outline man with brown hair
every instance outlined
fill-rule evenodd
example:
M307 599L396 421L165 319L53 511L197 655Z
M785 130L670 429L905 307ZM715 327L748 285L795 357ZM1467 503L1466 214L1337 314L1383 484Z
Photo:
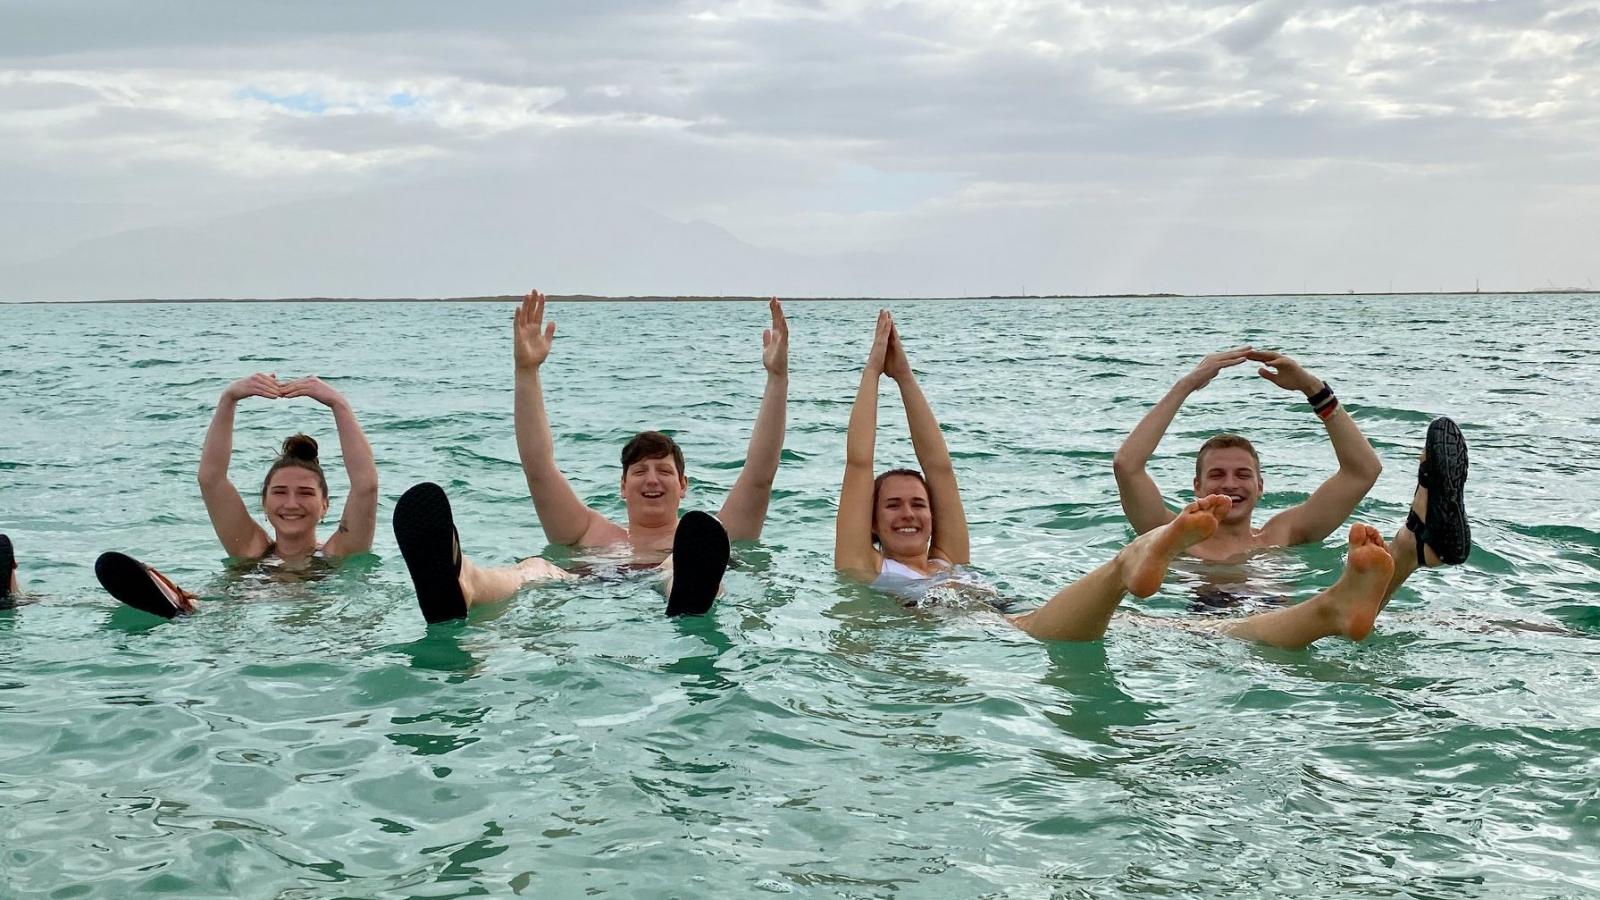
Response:
M670 616L707 612L719 590L731 540L755 540L761 533L782 448L786 421L788 327L777 299L769 303L773 324L763 332L763 365L768 375L743 469L716 516L694 510L679 518L679 508L688 489L683 452L669 436L652 430L639 433L623 448L619 490L628 514L625 525L613 522L581 500L555 463L553 438L544 403L538 371L549 355L556 323L545 321L545 296L535 290L526 296L515 317L515 426L519 456L539 520L549 543L588 548L617 547L631 563L661 566ZM508 598L529 581L572 577L549 562L535 557L508 568L484 569L461 557L445 493L435 485L425 484L410 489L395 508L395 531L429 622L462 617L470 605Z
M1260 364L1259 375L1282 388L1303 393L1326 428L1339 468L1303 502L1274 515L1259 529L1253 525L1253 512L1265 489L1258 452L1248 439L1231 433L1214 436L1200 446L1193 484L1196 497L1215 493L1229 496L1234 504L1214 535L1190 548L1189 553L1208 561L1236 560L1262 548L1320 542L1341 526L1375 483L1383 468L1377 454L1328 386L1287 355L1244 346L1209 354L1147 413L1117 451L1113 465L1124 513L1138 534L1161 526L1175 518L1145 466L1186 399L1209 384L1222 370L1248 361ZM1395 572L1379 602L1384 602L1417 567L1464 562L1471 545L1462 492L1467 473L1466 444L1454 422L1442 417L1430 424L1411 515L1387 546L1395 561Z

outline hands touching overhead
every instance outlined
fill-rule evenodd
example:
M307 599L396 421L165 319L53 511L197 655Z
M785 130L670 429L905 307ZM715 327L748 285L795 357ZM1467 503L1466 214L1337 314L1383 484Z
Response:
M1245 357L1262 365L1257 374L1286 390L1301 391L1309 397L1320 391L1324 386L1323 382L1305 369L1296 361L1290 357L1273 351L1252 351Z
M1301 391L1310 396L1324 387L1322 382L1292 358L1276 351L1255 349L1250 344L1208 354L1192 371L1179 380L1179 384L1192 393L1205 387L1224 369L1249 361L1261 364L1258 375L1283 389Z
M224 391L223 398L237 402L251 396L273 399L281 399L283 387L278 381L275 373L256 373L231 383Z
M348 404L342 394L316 376L308 376L288 381L279 381L275 373L255 373L230 384L224 391L223 397L236 402L249 397L260 397L268 399L283 399L299 397L308 397L332 408Z
M898 382L912 377L913 373L891 314L886 309L879 312L874 339L864 370L868 374L874 376L886 376Z
M1251 346L1246 345L1212 353L1203 358L1192 371L1179 380L1179 384L1185 387L1191 392L1197 391L1205 387L1224 369L1243 363L1255 352Z

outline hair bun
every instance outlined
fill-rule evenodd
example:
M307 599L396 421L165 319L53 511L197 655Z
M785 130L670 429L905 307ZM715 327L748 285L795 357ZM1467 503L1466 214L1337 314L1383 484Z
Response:
M302 433L293 435L285 439L282 446L282 456L294 458L314 463L318 458L318 445L315 439Z

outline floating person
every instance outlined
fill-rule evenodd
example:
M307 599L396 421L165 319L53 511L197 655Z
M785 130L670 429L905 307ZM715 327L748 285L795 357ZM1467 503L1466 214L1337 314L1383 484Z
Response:
M1114 471L1125 515L1137 534L1160 528L1175 517L1145 466L1184 402L1227 368L1247 362L1258 363L1261 377L1284 389L1302 393L1325 425L1339 468L1303 502L1272 516L1262 528L1255 528L1252 516L1265 488L1258 454L1250 441L1236 434L1218 434L1200 445L1192 488L1196 497L1220 493L1232 499L1232 509L1213 536L1187 550L1206 562L1236 561L1267 548L1320 542L1340 527L1374 485L1382 469L1380 459L1329 386L1287 355L1244 346L1209 354L1193 370L1178 381L1135 427L1114 457ZM1447 417L1436 418L1427 429L1413 502L1406 521L1387 545L1396 567L1384 595L1384 603L1417 568L1461 564L1471 550L1470 528L1465 512L1464 487L1468 472L1467 445L1457 424Z
M520 459L537 515L548 543L578 548L615 550L632 565L660 568L670 616L699 615L708 611L719 591L731 541L754 540L761 534L783 445L786 418L788 325L778 300L770 301L771 326L764 331L762 362L768 376L742 470L717 515L695 510L678 517L688 487L682 450L671 437L656 431L641 431L622 448L619 491L628 515L625 525L613 522L580 500L554 460L554 442L543 399L539 372L550 352L556 324L545 320L546 298L536 290L527 295L514 316L515 430ZM447 496L436 484L424 483L409 489L396 506L393 527L428 623L464 618L469 607L508 599L527 583L575 577L547 560L531 558L509 567L481 567L463 554Z
M1010 623L1040 640L1081 641L1100 639L1124 596L1149 596L1158 590L1173 559L1214 537L1231 513L1232 500L1221 492L1202 496L1156 528L1148 529L1107 562L1068 585L1031 613L1010 614L994 587L970 570L969 532L952 460L934 413L918 385L890 313L880 311L874 340L849 421L845 470L836 525L835 566L841 574L893 594L914 606L985 604L1003 614ZM1346 570L1336 584L1299 605L1213 626L1212 630L1281 647L1299 648L1323 637L1342 635L1359 640L1369 634L1395 565L1377 530L1359 525L1352 528ZM887 376L899 386L915 454L922 470L891 469L873 477L879 379Z
M284 572L305 572L316 562L331 562L370 551L376 527L378 477L372 450L347 399L315 375L280 383L274 374L257 373L230 384L223 392L205 438L198 473L199 488L216 535L230 559L256 562L271 559L281 562ZM350 487L336 530L325 542L318 539L317 528L329 510L330 498L315 439L301 433L288 437L268 470L261 489L262 508L272 529L271 536L252 516L228 474L232 451L234 415L239 402L252 396L272 400L308 397L332 409ZM194 612L197 597L149 566L123 553L107 552L96 561L96 574L107 591L126 604L168 618Z

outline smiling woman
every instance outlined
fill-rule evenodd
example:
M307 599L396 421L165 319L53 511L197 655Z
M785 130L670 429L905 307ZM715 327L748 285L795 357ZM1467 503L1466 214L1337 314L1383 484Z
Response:
M304 569L312 559L339 559L371 549L376 520L378 479L371 449L346 398L315 376L280 383L274 374L257 373L234 382L223 392L205 439L197 478L215 534L231 558L258 561L268 557L279 557L290 569ZM309 397L333 410L351 489L334 536L319 543L316 528L329 511L330 499L315 440L303 433L289 436L263 481L261 498L272 536L252 517L227 473L232 451L233 420L238 401L248 397L275 399ZM105 589L126 604L168 618L194 612L196 597L150 567L122 553L107 552L98 559L95 571Z

